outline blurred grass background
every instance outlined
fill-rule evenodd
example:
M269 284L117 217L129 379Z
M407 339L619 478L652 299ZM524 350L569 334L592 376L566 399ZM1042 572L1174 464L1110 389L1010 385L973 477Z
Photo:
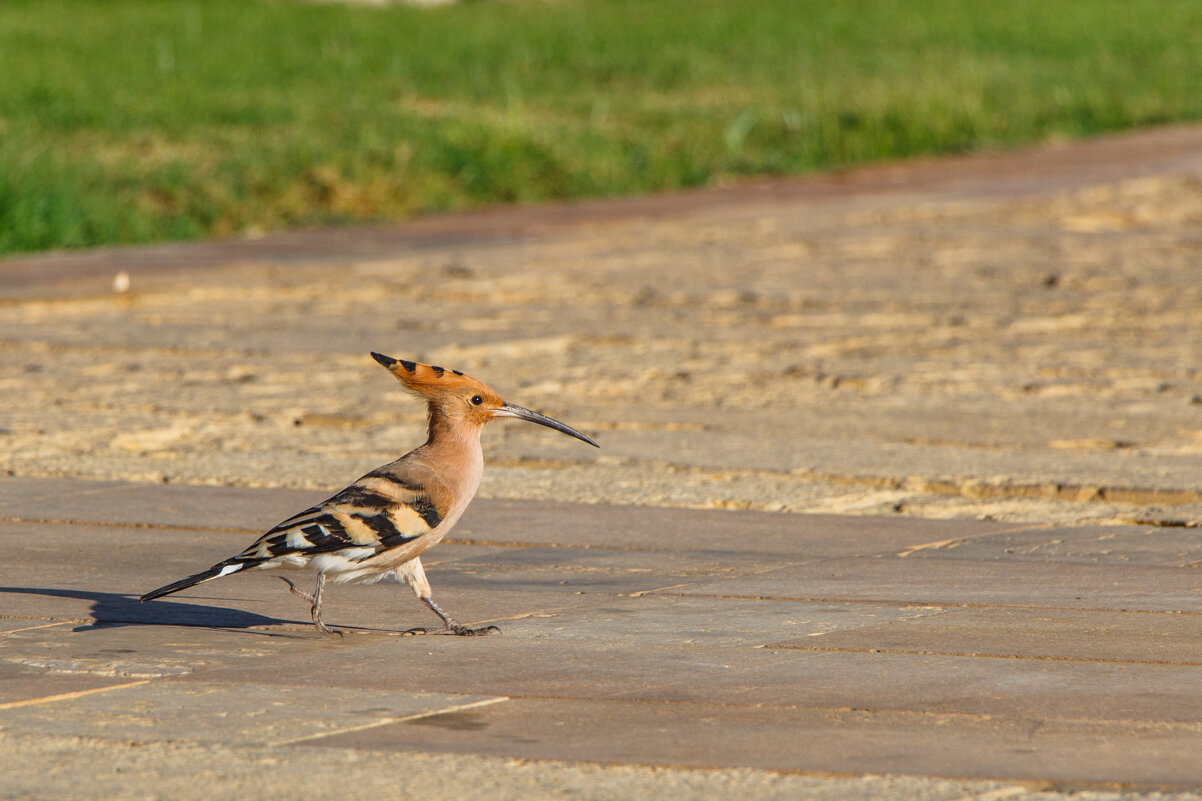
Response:
M300 225L400 219L415 213L484 204L639 193L714 183L736 176L777 175L896 157L1004 146L1202 117L1202 4L1194 0L687 0L513 0L424 8L230 0L4 0L0 19L0 253L113 243L230 235Z

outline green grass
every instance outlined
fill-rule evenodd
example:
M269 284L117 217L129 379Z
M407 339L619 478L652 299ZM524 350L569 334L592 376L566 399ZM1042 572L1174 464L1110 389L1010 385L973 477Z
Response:
M493 203L636 193L707 184L733 176L783 174L903 156L1003 146L1202 117L1202 2L1183 0L514 0L428 9L216 0L4 0L0 19L0 252L222 235L300 225L403 218L416 213Z

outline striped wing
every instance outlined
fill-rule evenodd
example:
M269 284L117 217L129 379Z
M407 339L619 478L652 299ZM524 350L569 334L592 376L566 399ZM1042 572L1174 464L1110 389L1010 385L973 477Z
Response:
M227 562L261 564L273 561L287 561L325 553L337 553L351 561L360 562L414 540L436 528L443 518L429 495L419 487L369 474L322 503L296 514L271 529L240 554Z

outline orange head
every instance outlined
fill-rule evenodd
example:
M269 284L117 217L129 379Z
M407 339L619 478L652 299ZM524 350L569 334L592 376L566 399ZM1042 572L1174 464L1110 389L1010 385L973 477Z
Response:
M391 372L407 389L426 399L429 405L432 425L439 417L451 423L465 423L479 427L497 417L512 417L540 424L577 438L599 448L597 443L564 423L517 405L505 402L495 390L479 381L456 370L449 370L442 367L397 359L373 352L372 357Z

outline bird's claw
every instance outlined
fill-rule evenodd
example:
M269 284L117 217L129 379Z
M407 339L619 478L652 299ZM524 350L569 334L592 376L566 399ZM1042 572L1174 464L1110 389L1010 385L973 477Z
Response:
M278 575L274 576L287 584L291 593L297 597L311 604L315 604L316 600L314 595L300 590L288 577Z
M477 628L472 628L456 623L447 625L437 629L429 629L422 626L404 631L402 636L427 635L485 636L494 633L502 633L500 628L494 625L489 625Z
M460 625L451 626L445 633L463 636L485 636L494 633L501 634L501 629L494 625L489 625L476 628L472 628Z

